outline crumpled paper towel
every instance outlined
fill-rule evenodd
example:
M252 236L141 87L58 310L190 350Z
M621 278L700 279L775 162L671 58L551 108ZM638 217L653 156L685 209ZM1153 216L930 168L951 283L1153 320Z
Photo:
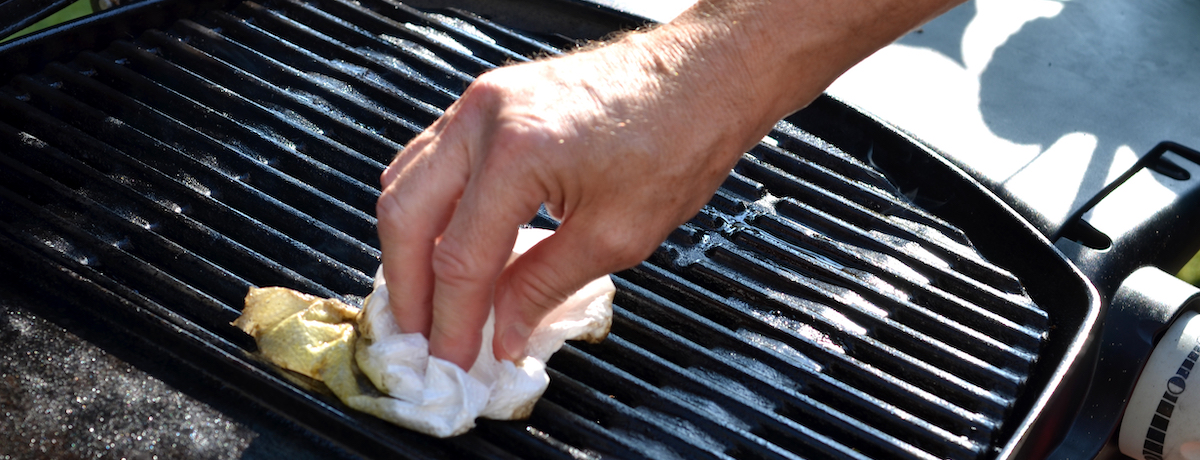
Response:
M441 358L429 356L427 339L419 333L400 333L388 304L389 292L380 271L376 274L374 288L361 311L334 299L322 299L282 288L251 288L243 314L233 324L255 337L261 353L275 364L322 381L348 406L374 415L398 425L438 437L448 437L464 433L474 426L474 418L511 419L526 418L550 382L543 363L568 340L603 341L611 326L614 285L607 275L591 282L550 313L531 334L526 357L517 362L496 360L492 351L493 319L490 315L484 329L480 355L468 372ZM522 229L509 262L553 232L539 229Z

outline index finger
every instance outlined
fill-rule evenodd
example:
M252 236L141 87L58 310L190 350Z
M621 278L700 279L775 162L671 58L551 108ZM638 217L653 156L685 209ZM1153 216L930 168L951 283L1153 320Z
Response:
M405 333L419 332L429 336L432 319L433 276L431 262L432 254L438 237L449 222L457 201L466 185L469 170L463 145L457 139L438 137L428 131L415 139L383 176L383 189L376 208L384 277L389 287L389 303L398 326Z

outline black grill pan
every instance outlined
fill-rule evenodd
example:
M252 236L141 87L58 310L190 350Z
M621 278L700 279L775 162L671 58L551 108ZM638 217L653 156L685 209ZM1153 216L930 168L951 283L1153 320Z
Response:
M1080 354L1099 313L1092 287L1036 231L976 183L918 142L827 96L785 121L743 158L710 203L643 264L619 274L613 335L601 345L569 345L549 362L552 384L528 421L484 422L472 433L449 440L430 439L345 409L319 386L261 361L249 339L231 326L248 286L280 285L358 303L368 291L379 253L373 214L378 174L398 149L442 112L476 75L498 65L559 52L599 30L637 24L636 20L571 3L548 2L566 23L593 21L578 34L544 25L531 33L459 8L416 8L394 1L262 0L184 8L167 1L137 5L124 14L148 19L115 35L95 29L123 20L120 11L0 49L24 58L0 89L0 257L11 281L100 320L95 328L133 334L169 361L232 388L263 407L363 456L424 458L990 458L1035 456L1058 441L1053 417L1078 397L1058 389L1090 372ZM531 29L529 17L507 22ZM96 41L76 48L53 45ZM533 225L554 226L541 215Z

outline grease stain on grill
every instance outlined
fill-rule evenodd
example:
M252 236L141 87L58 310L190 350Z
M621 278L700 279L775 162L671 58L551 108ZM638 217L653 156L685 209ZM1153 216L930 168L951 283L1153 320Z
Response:
M270 141L276 145L292 152L298 153L297 144L287 137L282 135L266 125L247 126L247 128L261 137ZM226 144L246 157L256 162L265 166L271 166L273 162L264 153L248 147L235 141L226 141ZM306 120L293 118L291 119L299 124L317 126ZM324 134L318 129L310 129L313 133Z
M135 211L127 209L115 209L116 214L124 218L129 222L146 230L153 230L154 226L150 221L138 214Z
M20 141L26 145L36 148L44 148L48 146L48 144L34 136L24 132L20 132L18 135Z
M358 80L371 83L395 94L401 94L405 92L401 88L397 87L377 73L367 68L347 62L339 60L330 61L331 66L357 78Z
M157 194L146 194L147 198L153 201L165 209L176 214L184 214L184 208L168 198L156 195Z
M200 180L193 176L188 174L180 174L179 181L190 189L206 197L212 197L212 190L201 182Z
M793 333L829 351L840 354L846 354L845 348L827 334L820 331L808 324L785 315L777 311L762 311L751 308L750 313L756 318L772 328Z
M577 448L556 439L547 433L537 429L532 426L527 426L526 431L535 438L569 454L574 460L600 460L604 457L597 453Z
M697 424L683 418L652 409L645 406L634 408L654 425L672 433L674 436L685 439L696 448L711 453L724 453L727 449L727 445L714 437L706 430L700 428ZM664 458L680 458L678 453L672 452L673 455Z
M314 72L306 72L307 78L316 83L321 87L334 93L348 98L364 105L372 106L377 104L373 100L355 89L355 87L334 77Z
M397 57L368 48L363 47L355 48L356 53L369 57L372 61L383 65L389 69L407 77L414 79L429 85L436 85L436 83L401 60Z
M465 55L474 55L471 50L449 35L445 33L427 26L410 23L405 23L403 27L416 32L436 42L447 46Z
M722 426L737 431L751 431L751 425L740 418L732 414L719 404L700 395L678 388L670 386L660 387L662 393L685 403L694 410L701 412ZM747 395L754 395L748 391L743 392L731 391L728 395L739 399ZM731 388L722 388L726 390L734 390Z
M318 95L294 88L288 87L283 90L308 104L310 106L316 108L332 118L347 124L352 124L361 128L367 128L323 97ZM273 104L266 104L268 108L281 116L306 128L315 133L324 134L324 130L317 125L290 109ZM371 130L377 134L381 134L377 131Z
M436 13L431 13L426 16L444 25L478 40L492 45L496 45L497 41L480 30L465 20Z
M72 241L60 235L46 233L36 237L46 246L60 253L66 257L79 263L86 266L93 263L94 257L76 246Z
M458 71L455 67L442 59L425 47L418 44L410 40L400 38L385 34L380 34L379 38L384 41L406 51L408 51L420 58L425 60L429 63L448 71Z

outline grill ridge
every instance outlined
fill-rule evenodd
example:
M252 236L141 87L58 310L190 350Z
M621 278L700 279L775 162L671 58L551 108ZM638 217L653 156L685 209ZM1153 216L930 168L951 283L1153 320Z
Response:
M200 15L14 79L0 88L0 242L7 260L29 259L38 273L103 299L89 308L149 327L148 338L203 357L198 367L236 387L258 388L260 402L334 438L362 441L360 452L440 457L849 458L984 458L990 455L1048 333L1050 321L1011 273L981 258L966 235L932 212L913 205L882 172L785 121L746 155L703 211L675 232L646 263L617 275L618 294L613 336L600 345L569 345L549 362L552 384L527 423L482 421L473 433L447 441L434 441L345 410L310 381L281 373L255 357L251 341L229 325L250 285L281 285L354 302L368 291L379 253L373 211L379 173L397 149L439 116L475 76L495 66L558 52L567 45L552 38L529 36L459 10L421 11L390 0L263 0ZM543 215L534 224L555 225Z
M833 382L819 380L819 373L802 386L805 391L812 391L808 386L826 386L825 390L841 393L835 396L825 392L826 401L836 401L836 408L806 395L795 388L788 388L784 382L767 378L723 360L712 351L656 325L623 308L617 326L618 336L643 344L646 350L656 350L657 357L645 351L638 352L646 356L643 362L650 363L666 359L687 370L679 369L675 373L697 373L708 377L709 383L693 377L688 383L692 386L701 386L705 389L694 393L720 395L727 393L749 393L751 402L739 401L745 407L742 411L753 408L772 418L774 435L770 440L785 446L801 432L812 431L803 425L796 423L795 419L810 421L833 417L832 422L846 427L842 431L858 434L858 439L850 438L846 442L852 445L861 445L862 438L876 438L904 449L904 444L924 442L936 450L948 442L958 444L960 449L971 448L970 443L932 424L921 421L889 435L864 423L869 417L903 415L902 410L861 392L855 394L828 384ZM623 362L619 350L597 351L597 355L616 362ZM657 371L641 363L644 374ZM746 423L765 415L750 414ZM785 430L774 425L787 426ZM821 408L814 411L810 406Z

